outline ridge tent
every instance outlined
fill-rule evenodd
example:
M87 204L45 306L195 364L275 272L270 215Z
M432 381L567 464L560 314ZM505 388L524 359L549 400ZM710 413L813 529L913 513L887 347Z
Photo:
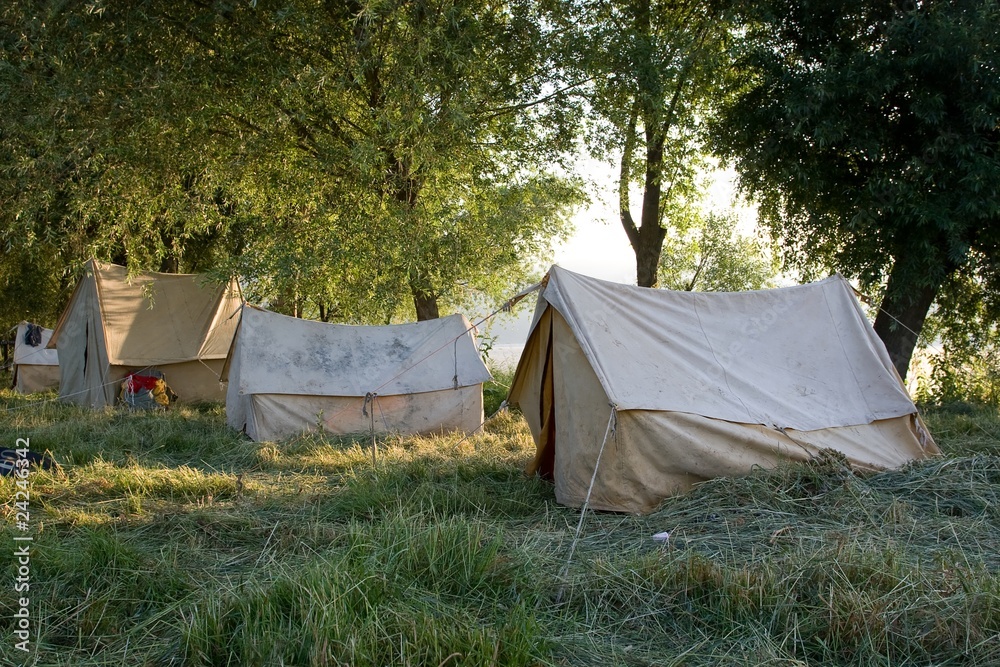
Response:
M893 468L940 452L921 422L885 350L859 306L848 283L838 275L809 285L738 293L696 293L643 288L600 281L553 266L540 292L530 332L512 383L508 402L521 407L536 443L536 455L526 472L553 478L558 503L582 507L594 478L589 506L602 510L648 512L666 497L690 489L695 483L715 477L745 474L757 466L772 467L784 460L806 460L827 449L841 451L854 466L867 469Z
M44 391L58 387L60 378L57 350L46 348L54 331L22 321L17 327L13 358L13 387L18 393L25 394Z
M142 272L130 278L125 267L90 260L56 328L49 346L58 348L61 373L60 398L64 401L97 408L114 404L120 382L129 372L155 369L162 372L168 385L182 402L224 400L225 393L219 375L237 324L235 316L241 304L237 282L218 284L199 274L174 274Z
M227 423L256 440L278 439L317 427L336 434L369 432L372 427L379 433L423 434L446 430L475 431L483 421L482 384L491 377L477 350L469 321L461 314L417 323L382 326L344 325L302 320L246 305L223 372L229 383L226 401Z

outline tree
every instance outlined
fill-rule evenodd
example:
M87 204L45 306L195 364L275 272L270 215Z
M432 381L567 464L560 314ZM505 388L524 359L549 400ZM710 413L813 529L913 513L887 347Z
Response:
M571 144L574 114L549 63L544 29L533 2L462 0L276 1L214 3L145 0L66 10L58 3L16 2L5 14L13 35L30 35L11 44L21 87L34 87L26 102L7 172L41 184L38 197L19 203L6 221L27 220L44 234L76 235L88 252L137 264L186 264L176 258L208 257L220 273L235 272L247 277L251 295L286 303L295 314L310 308L350 320L384 320L400 314L406 294L418 319L437 316L440 300L456 301L469 278L488 291L518 281L567 223L566 212L581 196L573 181L557 178L537 165L557 162ZM55 210L44 199L58 191L67 204Z
M933 302L976 254L990 289L998 288L1000 236L1000 6L989 0L862 2L811 2L764 0L745 10L740 50L741 85L713 131L715 149L735 163L742 188L760 200L762 216L787 243L786 257L801 266L819 261L859 278L868 289L885 288L875 326L901 376L905 377L915 342Z
M586 93L592 123L587 142L596 155L605 158L619 156L618 187L620 221L636 256L638 286L656 287L660 253L672 217L684 216L684 202L693 193L701 159L701 125L713 95L717 79L725 73L724 59L727 30L719 2L700 0L666 2L659 0L568 0L562 7L563 28L570 57L591 81ZM632 212L631 193L636 182L643 186L638 222Z
M674 227L665 239L659 270L660 285L668 289L688 291L737 291L761 289L773 286L778 270L776 254L760 239L745 236L736 231L737 220L733 214L696 214L690 224L681 229Z
M377 0L369 2L296 3L244 8L226 19L226 42L239 51L226 59L239 65L232 75L237 81L268 71L270 79L219 119L231 121L228 133L249 135L249 141L288 147L296 163L287 181L304 172L313 175L315 221L356 231L337 235L338 244L324 244L330 253L356 266L355 277L375 277L387 288L387 303L404 286L410 293L418 320L437 316L439 299L451 297L477 256L499 256L490 245L502 241L512 246L535 233L523 226L538 216L471 216L472 211L493 210L487 202L502 203L512 190L527 189L548 212L563 210L579 197L566 195L572 185L542 172L536 165L557 159L571 144L570 125L562 120L574 111L561 102L560 83L547 59L545 33L532 2L487 3L476 0ZM523 275L527 256L491 267L493 277ZM544 228L550 234L561 226L550 224ZM506 229L505 241L494 233ZM380 243L365 241L375 235Z
M972 259L949 280L928 316L921 334L922 359L927 362L922 369L929 371L917 376L917 398L923 402L945 404L960 402L994 406L1000 405L1000 292L988 288L980 270L984 267L977 253L973 253Z
M112 12L97 2L84 7L52 2L14 0L0 10L0 108L5 120L0 132L0 235L6 251L66 278L73 268L91 256L144 268L167 270L198 270L214 264L228 208L205 175L206 141L190 132L191 110L204 101L179 98L186 88L166 84L174 68L162 53L165 37L150 38L151 25L136 18L145 8L143 3L114 3Z
M63 274L57 260L51 255L47 261L42 257L25 256L18 253L5 252L0 255L0 335L7 339L9 331L21 321L28 321L52 328L55 324L72 288L68 275Z

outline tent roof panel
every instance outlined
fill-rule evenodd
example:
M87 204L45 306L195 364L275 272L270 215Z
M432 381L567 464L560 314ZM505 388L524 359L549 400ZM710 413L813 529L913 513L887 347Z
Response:
M237 312L241 301L235 281L228 284L217 284L198 274L172 274L145 272L129 277L126 267L91 260L56 330L57 339L64 320L83 290L97 294L109 364L141 366L174 363L202 359L224 359L236 327L236 318L230 316Z
M386 395L418 393L480 384L491 378L477 351L469 322L463 315L456 315L418 323L382 326L363 326L331 324L294 318L253 307L245 307L231 354L240 354L239 378L229 377L230 382L237 382L240 393L345 396L364 396L370 392Z
M903 388L883 346L860 309L846 281L840 275L804 286L736 293L702 293L649 289L597 280L553 266L546 286L540 295L536 318L547 304L556 309L569 324L610 399L621 410L666 410L696 414L728 421L807 430L854 425L915 413L915 407Z

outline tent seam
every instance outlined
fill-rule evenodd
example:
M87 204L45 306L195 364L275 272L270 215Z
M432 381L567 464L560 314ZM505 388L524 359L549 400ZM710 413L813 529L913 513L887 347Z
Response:
M693 308L701 331L709 350L722 373L728 390L740 403L752 423L760 423L751 412L743 400L732 388L729 381L729 374L725 366L721 363L709 338L704 328L700 313L698 309L698 303L699 295L694 295L692 302Z
M825 304L833 324L833 328L842 352L853 377L857 388L864 401L870 422L874 420L874 412L868 399L867 393L863 390L854 368L854 366L844 344L832 310L826 290L820 291L823 295Z

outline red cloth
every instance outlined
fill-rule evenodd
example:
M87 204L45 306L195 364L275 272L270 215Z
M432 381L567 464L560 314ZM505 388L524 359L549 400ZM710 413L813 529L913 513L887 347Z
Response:
M126 387L133 393L142 390L150 391L154 389L159 378L153 376L141 375L134 373L129 373L125 378Z

